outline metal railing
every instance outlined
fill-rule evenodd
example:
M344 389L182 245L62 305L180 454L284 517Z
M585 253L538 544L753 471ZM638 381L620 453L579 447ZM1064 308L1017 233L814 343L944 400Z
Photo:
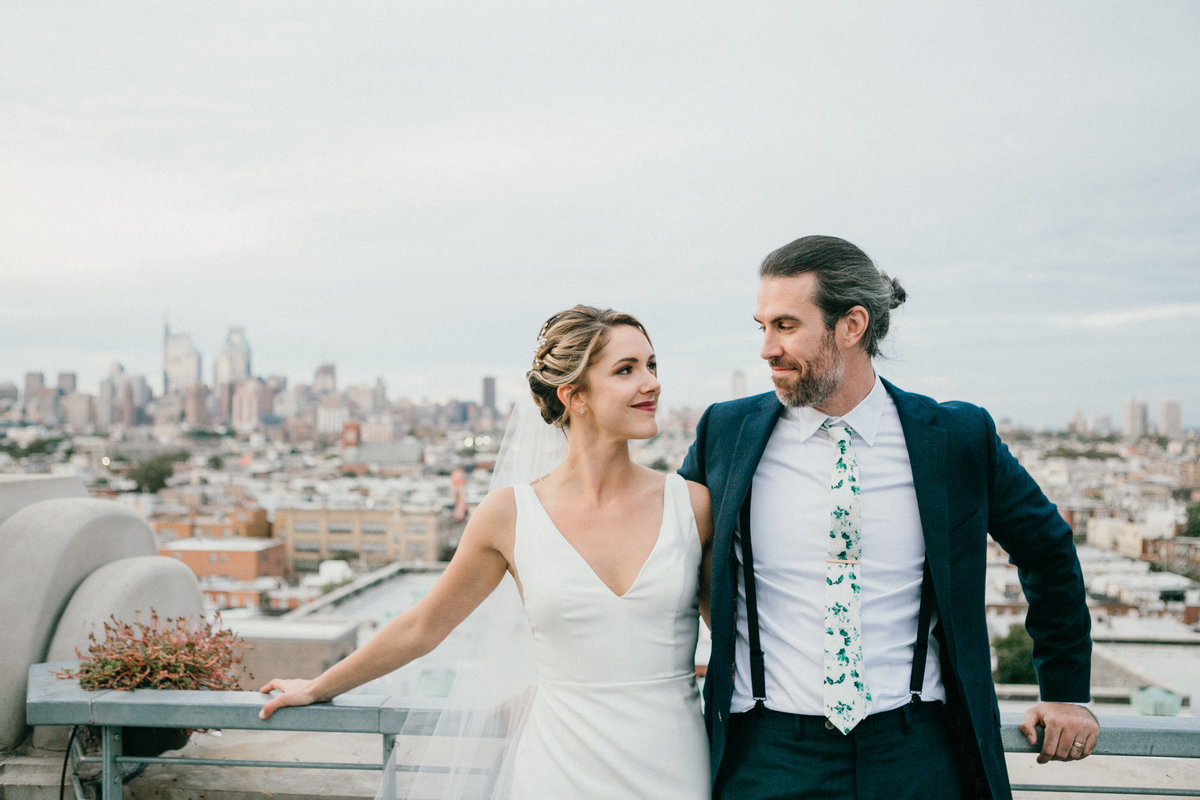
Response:
M29 671L26 712L29 725L95 726L101 733L101 755L77 759L78 763L99 764L103 800L122 800L125 766L143 764L171 764L322 769L380 770L387 761L398 735L432 735L437 716L445 713L439 706L416 707L410 698L350 694L321 705L279 709L269 722L257 718L264 696L255 692L81 690L77 681L56 679L52 673L73 664L34 664ZM245 760L124 755L121 729L127 727L149 727L377 734L381 737L380 763ZM1092 756L1114 756L1200 759L1200 718L1101 715L1102 734ZM1123 786L1014 784L1013 791L1187 797L1200 797L1200 789ZM1007 753L1037 753L1019 730L1020 714L1001 714L1003 746Z
M1150 757L1200 759L1200 717L1149 717L1118 715L1098 715L1101 733L1091 756ZM1018 792L1044 792L1133 795L1172 797L1200 797L1200 788L1168 788L1125 785L1115 786L1013 783L1012 789ZM1007 753L1036 753L1041 748L1030 745L1019 729L1021 713L1001 713L1001 732L1004 749Z

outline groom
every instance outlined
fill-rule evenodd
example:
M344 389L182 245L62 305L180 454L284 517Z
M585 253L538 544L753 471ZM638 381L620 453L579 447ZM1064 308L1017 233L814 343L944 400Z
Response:
M1045 730L1038 761L1083 759L1091 752L1100 729L1089 711L1090 621L1071 529L999 439L987 411L964 403L942 403L901 390L876 376L872 361L905 292L854 245L833 237L807 236L770 253L762 264L755 317L763 333L761 356L770 366L776 392L714 405L705 412L680 474L708 486L713 501L712 648L705 688L716 800L821 797L854 798L1011 798L1000 735L984 609L986 542L989 532L1019 568L1042 700L1025 714L1020 728L1034 744L1040 727Z

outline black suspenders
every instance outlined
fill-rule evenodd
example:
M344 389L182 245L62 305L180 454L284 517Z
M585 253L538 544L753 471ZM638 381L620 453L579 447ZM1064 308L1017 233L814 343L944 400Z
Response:
M748 637L750 657L751 686L755 711L761 713L765 699L765 671L764 656L760 642L750 528L751 494L749 490L739 514L739 530L742 559L742 568L746 602ZM914 657L910 681L910 692L913 703L920 703L928 651L929 632L934 600L929 565L926 559L923 568L922 583Z
M932 582L928 559L924 560L918 619L917 632L914 649L914 657L910 682L911 703L921 703L924 674L928 651L928 643L930 631L930 624L934 602Z
M751 493L748 491L740 512L739 522L747 616L752 691L755 711L761 715L765 698L765 669L763 653L760 642L750 528Z

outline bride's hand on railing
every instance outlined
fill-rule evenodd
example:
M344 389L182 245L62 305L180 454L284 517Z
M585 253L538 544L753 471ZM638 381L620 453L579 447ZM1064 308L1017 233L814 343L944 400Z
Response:
M280 692L265 703L259 714L260 719L266 720L279 708L290 706L301 706L324 701L328 699L319 696L311 689L313 681L304 679L274 679L259 689L261 693Z

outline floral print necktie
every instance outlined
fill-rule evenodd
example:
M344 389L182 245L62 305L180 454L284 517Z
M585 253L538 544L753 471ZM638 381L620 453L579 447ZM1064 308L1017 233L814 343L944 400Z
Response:
M823 710L829 721L846 735L866 716L871 697L863 672L861 638L861 584L860 579L861 541L858 472L851 441L851 429L844 424L828 420L821 426L829 432L837 448L838 458L833 468L831 482L832 505L826 569Z

